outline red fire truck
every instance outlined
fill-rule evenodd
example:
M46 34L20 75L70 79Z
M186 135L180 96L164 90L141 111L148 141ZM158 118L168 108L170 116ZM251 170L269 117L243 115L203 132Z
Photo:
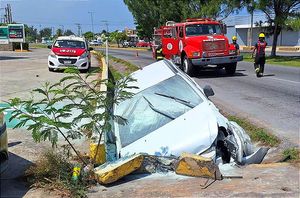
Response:
M198 67L204 70L209 65L216 65L216 68L225 68L227 74L232 75L234 74L236 70L237 62L243 60L243 57L237 53L234 45L229 43L229 39L225 36L226 32L226 25L219 21L208 19L187 19L185 22L177 23L171 21L166 23L166 25L154 30L153 39L153 45L152 49L154 58L161 57L161 55L167 59L171 59L174 63L179 65L186 74L193 75L195 67Z

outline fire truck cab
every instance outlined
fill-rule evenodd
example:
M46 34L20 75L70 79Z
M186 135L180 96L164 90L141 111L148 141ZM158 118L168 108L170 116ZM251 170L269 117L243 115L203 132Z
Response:
M229 43L229 39L225 36L226 32L226 25L219 21L208 19L188 19L184 22L179 23L171 22L167 22L166 25L154 30L153 41L153 57L156 59L158 50L162 49L162 56L171 60L180 66L184 72L190 75L193 75L195 67L203 69L207 68L208 65L216 65L216 68L225 68L227 74L232 75L234 74L236 70L237 62L243 60L243 57L237 53L234 45Z

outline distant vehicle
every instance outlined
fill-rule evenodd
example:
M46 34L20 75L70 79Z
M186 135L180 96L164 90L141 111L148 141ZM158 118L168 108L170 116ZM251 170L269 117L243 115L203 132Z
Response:
M97 40L92 40L94 41L90 41L89 44L90 45L99 46L103 44L102 42Z
M122 47L125 47L123 48L129 47L129 44L131 44L127 41L123 41L122 43Z
M135 41L131 41L127 42L129 43L128 47L136 47L137 42Z
M152 48L154 59L157 51L162 45L162 53L165 58L171 60L176 64L180 66L184 72L192 76L196 67L202 69L208 68L207 65L214 65L218 68L225 68L226 73L229 75L233 75L236 70L237 62L242 61L243 57L240 55L236 54L236 50L234 45L230 43L229 39L225 36L226 32L226 25L221 22L211 19L206 18L202 19L188 19L184 22L178 23L170 21L166 23L166 25L154 30L153 38L154 44Z
M1 115L0 113L0 173L4 172L6 169L8 165L8 142L6 126L3 112Z
M82 72L87 72L91 66L91 56L90 51L94 49L90 47L89 48L87 42L84 38L80 37L72 36L61 36L63 37L58 37L57 39L52 46L47 47L51 50L48 57L48 65L49 71L53 71L57 69L63 69L69 67L76 67Z
M149 42L147 42L143 40L139 40L136 45L136 47L150 47L153 45Z

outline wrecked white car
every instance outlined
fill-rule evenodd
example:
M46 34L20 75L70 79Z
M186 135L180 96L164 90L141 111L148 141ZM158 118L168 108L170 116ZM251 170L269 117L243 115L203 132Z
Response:
M203 89L191 78L184 73L168 60L163 60L145 67L141 70L132 73L132 77L137 80L129 85L138 87L138 89L129 91L135 93L133 97L115 105L113 110L114 114L122 117L128 121L126 125L114 121L114 132L117 156L122 157L137 153L146 153L150 155L163 156L180 156L181 153L187 152L212 158L218 163L228 163L234 161L239 164L260 163L268 150L262 149L258 149L256 153L249 137L245 132L237 123L228 121L207 97L214 95L213 91L208 85Z

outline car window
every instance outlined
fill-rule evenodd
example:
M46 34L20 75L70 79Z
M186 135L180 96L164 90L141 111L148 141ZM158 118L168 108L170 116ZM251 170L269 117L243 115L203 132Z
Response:
M85 43L82 41L66 40L57 40L54 45L54 47L65 48L78 48L85 49Z
M161 127L192 109L203 101L200 97L186 81L180 75L176 75L138 93L131 98L119 104L115 109L115 114L126 119L127 125L117 124L118 126L121 144L124 147L143 137Z
M217 34L221 34L221 29L220 25L214 24L197 24L195 25L190 25L186 26L186 36L197 36L202 35Z

